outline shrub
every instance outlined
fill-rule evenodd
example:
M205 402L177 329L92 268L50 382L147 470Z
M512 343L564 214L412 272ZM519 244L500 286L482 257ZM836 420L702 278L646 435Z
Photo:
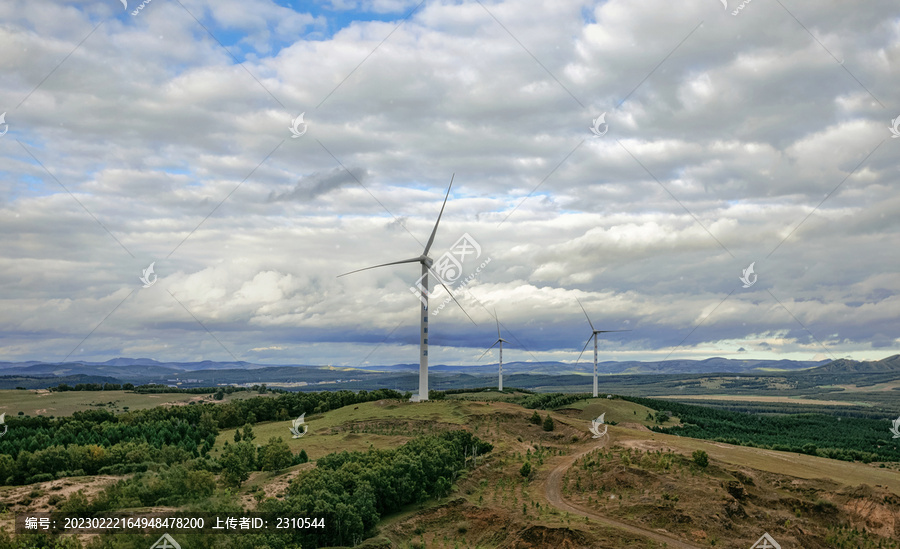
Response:
M695 450L692 454L693 463L702 468L706 468L709 463L708 455L705 451L701 450Z
M551 416L550 417L549 413L543 421L543 425L542 426L544 431L553 431L555 426L554 422Z
M532 470L532 468L530 462L525 462L521 468L520 469L519 474L523 477L527 479L531 476Z

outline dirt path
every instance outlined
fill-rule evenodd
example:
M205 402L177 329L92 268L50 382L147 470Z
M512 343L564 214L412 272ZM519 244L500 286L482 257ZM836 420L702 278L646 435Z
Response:
M700 546L694 545L664 534L600 515L588 510L577 507L565 500L561 494L562 479L567 469L573 465L576 460L596 449L606 445L602 444L591 448L575 455L567 457L550 472L545 485L545 492L547 500L558 509L594 520L602 525L618 529L662 543L671 548L680 549L700 549Z

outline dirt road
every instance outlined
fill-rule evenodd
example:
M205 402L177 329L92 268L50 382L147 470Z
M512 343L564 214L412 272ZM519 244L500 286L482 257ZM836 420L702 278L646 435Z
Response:
M557 508L564 511L591 519L605 526L615 528L662 543L668 544L667 547L678 549L700 549L700 546L688 543L671 536L600 515L588 510L577 507L564 499L561 494L562 478L566 471L570 467L580 458L595 449L604 446L600 445L589 449L573 456L568 456L551 471L546 481L545 488L545 493L548 501Z

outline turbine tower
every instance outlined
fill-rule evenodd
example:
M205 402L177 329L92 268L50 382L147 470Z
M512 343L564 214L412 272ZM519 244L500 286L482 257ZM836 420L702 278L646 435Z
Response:
M422 275L420 285L421 293L420 298L421 304L420 317L419 394L413 399L419 401L427 401L429 396L428 381L428 305L429 291L428 272L433 273L438 282L443 286L454 301L463 309L459 303L437 274L431 268L434 262L428 255L432 247L445 206L451 190L454 175L451 179L443 204L436 222L422 254L416 257L368 267L337 275L341 277L351 274L380 267L411 263L420 263ZM462 309L464 313L474 324L474 320Z
M498 391L503 391L503 369L502 371L503 357L502 353L504 342L508 343L509 342L501 337L499 325L499 319L494 310L494 315L497 322L497 331L498 339L479 357L479 361L489 351L495 346L499 344L499 362L498 385Z
M593 396L594 398L598 397L598 356L597 335L603 333L624 332L632 330L596 330L593 325L586 311L580 301L576 298L586 317L592 330L592 334L588 339L580 354L576 363L577 364L591 340L592 338L594 342L594 364L593 387Z

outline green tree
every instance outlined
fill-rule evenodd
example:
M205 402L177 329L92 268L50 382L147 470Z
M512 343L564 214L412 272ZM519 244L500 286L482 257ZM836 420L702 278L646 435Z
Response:
M255 435L252 430L250 423L246 423L243 428L242 438L247 441L251 441L255 439Z
M543 421L543 425L542 426L544 431L553 431L555 426L554 421L551 416L548 414L547 415Z
M521 468L520 467L519 473L521 476L527 479L531 476L532 471L532 467L530 463L531 462L525 462Z
M0 483L7 484L11 484L12 477L15 472L15 461L10 455L0 454Z
M219 461L222 468L221 478L225 484L238 487L249 478L250 472L254 467L256 449L248 441L242 441L224 449L222 457Z
M302 449L296 458L296 463L298 464L307 463L309 460L308 455L305 449Z
M259 460L262 470L267 471L275 471L287 468L293 463L293 457L289 447L280 437L273 437L269 439L268 443L259 449Z
M709 463L708 455L705 451L701 450L695 450L692 454L692 458L694 463L698 466L702 468L706 468Z
M241 433L240 429L236 429L234 433L234 437L233 438L234 442L241 442Z
M541 418L538 412L535 410L533 414L530 419L531 424L540 425L542 422Z
M223 400L224 396L224 394L223 390L219 389L214 395L214 399L219 401Z
M665 422L669 420L669 415L661 411L657 411L655 415L655 421L659 424L665 423Z

